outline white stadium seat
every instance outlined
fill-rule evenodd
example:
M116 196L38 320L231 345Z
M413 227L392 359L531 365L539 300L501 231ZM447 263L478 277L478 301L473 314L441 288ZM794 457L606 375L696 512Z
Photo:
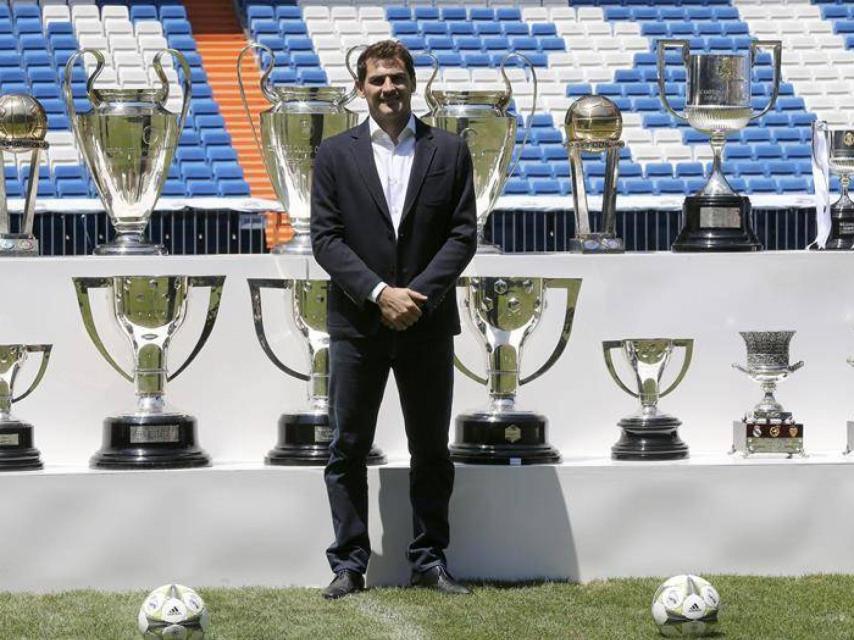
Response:
M357 9L352 6L332 6L330 10L330 16L333 21L354 21L358 19Z
M336 34L336 23L331 22L328 18L325 19L320 19L306 20L305 23L307 28L313 39L316 34Z
M120 5L107 5L102 8L101 13L102 20L106 20L112 18L118 18L126 20L129 20L129 14L128 7Z
M148 35L162 35L163 33L162 25L160 22L151 20L142 20L137 22L134 27L137 37Z
M101 16L97 6L93 4L81 4L77 5L71 6L71 13L72 21L75 22L80 19L92 19L100 22Z
M104 30L106 35L115 34L133 34L134 32L132 23L128 19L114 18L111 18L104 20Z
M329 19L329 10L327 6L314 5L312 6L306 6L303 10L303 17L305 20L314 19Z
M159 50L167 47L168 45L167 40L162 36L147 36L138 37L139 48L143 51L149 50Z
M79 34L77 38L80 48L88 48L104 50L108 49L108 41L104 35L92 33L90 34Z

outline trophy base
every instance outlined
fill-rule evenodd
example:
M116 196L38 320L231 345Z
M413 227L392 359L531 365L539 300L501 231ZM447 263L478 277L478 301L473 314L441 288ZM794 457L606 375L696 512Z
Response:
M651 417L633 416L622 419L618 424L623 430L620 439L611 449L613 460L674 460L687 458L689 454L689 448L679 436L677 430L681 423L676 417L665 415L659 415Z
M324 412L304 412L306 413L283 414L278 420L278 440L276 446L265 456L265 464L276 466L325 466L329 458L329 445L332 441L333 431L329 424L328 414ZM377 447L372 447L367 458L367 465L379 465L387 462L384 454Z
M39 247L38 242L31 234L0 234L0 258L5 257L16 257L39 256Z
M504 253L501 248L497 245L484 240L480 240L477 245L476 252L479 255L491 255L502 254Z
M271 254L284 255L313 255L310 235L307 233L296 233L290 241L274 245L271 249Z
M764 420L739 420L733 422L733 446L729 453L739 453L746 457L757 454L781 455L791 459L795 455L806 457L803 440L803 424L792 421Z
M182 468L206 466L210 465L210 457L197 445L196 420L192 416L181 414L156 414L115 416L106 418L103 424L103 447L89 460L93 468L127 469Z
M94 250L93 254L103 256L113 256L117 255L132 256L146 256L151 255L160 256L169 255L164 246L145 242L140 234L119 234L113 242L98 245Z
M847 196L843 196L835 203L830 208L830 217L831 227L829 235L824 248L826 250L849 250L854 249L854 204Z
M848 238L828 238L824 247L823 250L836 251L834 250L845 251L854 249L854 239Z
M751 205L747 197L731 195L719 196L690 196L686 198L683 207L683 228L671 247L674 252L731 252L760 251L762 247L750 226Z
M456 418L455 432L456 440L450 447L451 459L455 462L472 464L521 465L559 463L560 453L546 441L548 419L543 415L522 411L505 411L499 412L481 411L461 415Z
M0 422L0 472L7 471L38 470L43 467L38 449L33 447L33 428L30 424L15 420Z
M576 253L595 254L621 253L625 252L624 242L621 238L617 238L604 234L598 234L594 233L579 237L571 238L569 241L568 251Z

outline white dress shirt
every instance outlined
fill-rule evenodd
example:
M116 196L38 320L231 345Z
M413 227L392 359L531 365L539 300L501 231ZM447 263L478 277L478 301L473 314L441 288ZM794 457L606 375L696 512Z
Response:
M414 158L415 146L415 117L411 114L408 122L399 135L397 145L391 138L376 122L372 117L368 117L374 160L396 236L400 222ZM388 285L381 281L371 292L370 299L376 302L381 291Z

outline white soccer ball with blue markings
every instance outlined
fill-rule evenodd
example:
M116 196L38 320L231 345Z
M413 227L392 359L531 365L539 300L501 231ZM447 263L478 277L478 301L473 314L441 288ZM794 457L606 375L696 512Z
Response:
M203 640L208 625L209 615L203 599L191 588L177 584L168 584L159 587L151 592L144 601L139 612L138 621L139 631L146 640L164 639L175 640Z
M718 592L708 581L696 575L679 575L667 579L655 592L652 604L653 619L664 637L696 637L703 636L711 632L717 623L720 600Z

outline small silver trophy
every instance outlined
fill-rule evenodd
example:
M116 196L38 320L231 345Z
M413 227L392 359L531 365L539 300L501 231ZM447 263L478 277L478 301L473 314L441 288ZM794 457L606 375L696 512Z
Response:
M607 369L618 386L628 394L640 400L641 406L637 412L620 420L618 424L623 430L619 440L612 448L612 458L616 460L664 460L688 458L688 447L680 438L677 431L681 421L676 417L660 412L657 406L659 399L669 394L682 382L691 362L693 351L693 339L678 339L658 338L654 339L630 339L603 341L603 351ZM620 348L635 375L637 392L633 390L622 381L614 365L611 352ZM672 383L662 392L661 387L662 376L675 348L685 349L681 370Z
M101 278L86 277L73 279L85 329L100 354L122 377L135 384L137 400L134 407L117 415L107 417L103 424L103 447L91 459L92 466L106 468L171 468L204 466L210 463L209 456L197 445L197 426L195 418L170 406L166 401L166 383L181 374L196 357L209 337L217 317L225 276L117 276ZM172 338L185 321L191 289L209 288L209 300L203 329L197 343L184 363L170 374L167 364L167 351ZM129 374L113 358L100 337L91 308L90 290L107 289L112 318L127 338L133 353L133 371Z
M327 303L329 280L296 279L292 280L264 279L248 279L256 335L266 355L280 370L297 379L308 382L308 406L297 411L281 414L278 423L278 440L276 446L266 455L265 462L271 465L325 465L329 457L329 445L333 438L333 430L329 423L328 403L329 363L328 354L330 337L327 331ZM290 291L293 320L307 346L309 369L307 374L294 370L281 361L270 346L264 325L262 295L263 289ZM383 464L386 456L374 446L368 454L367 464Z
M760 118L774 106L779 93L782 43L778 41L752 41L748 55L732 54L691 54L689 40L657 40L658 85L660 98L665 109L676 118L688 122L694 129L709 134L713 155L712 171L706 183L696 194L685 198L682 229L672 247L674 251L754 251L762 248L750 225L750 200L735 193L722 172L722 153L727 136L744 128L753 120ZM751 104L751 73L758 47L769 47L773 54L773 71L772 94L766 106L756 114ZM687 74L686 98L684 114L673 109L667 97L665 65L667 47L680 47Z
M785 411L773 395L778 383L803 366L803 360L789 365L789 344L796 331L745 331L740 333L747 347L747 367L734 362L733 367L743 372L760 384L765 396L753 409L747 412L743 420L734 422L734 443L731 453L739 452L746 456L755 453L782 453L790 457L795 454L804 455L803 426L794 420L791 412Z
M830 227L823 248L829 250L847 250L854 249L854 204L849 196L850 177L854 170L854 129L845 127L834 127L823 121L816 121L813 125L812 133L813 165L820 170L820 179L825 180L824 191L825 200L821 204L825 211L829 211L829 225L827 220L818 220L818 226ZM828 173L838 175L840 182L840 197L828 207L829 202ZM820 187L816 184L816 194L819 195ZM823 215L819 210L818 215Z
M39 451L34 447L33 426L15 417L11 412L12 404L25 398L39 385L45 373L52 349L51 345L37 344L8 344L0 346L0 471L14 471L40 469L42 465ZM40 366L28 389L16 397L13 389L20 369L30 354L41 353Z
M488 388L489 402L488 407L456 416L455 440L450 449L453 461L478 464L530 464L559 462L560 453L548 443L547 434L548 419L543 415L518 408L516 404L517 388L534 380L550 369L564 351L570 335L582 279L524 277L463 277L458 282L465 290L464 299L465 317L485 349L487 377L474 373L455 356L455 365L465 375ZM566 293L565 311L562 328L556 347L544 364L533 373L525 377L521 377L521 358L525 341L538 325L546 303L545 293L551 289L563 289Z
M521 147L525 146L531 127L532 117L536 110L538 84L534 65L527 57L518 53L510 53L501 62L501 72L505 86L504 90L434 90L432 86L439 70L437 58L433 57L433 73L424 90L425 99L430 110L429 116L424 117L424 121L433 126L463 137L466 141L472 158L477 217L478 253L498 253L501 249L485 240L484 229L488 217L500 196L507 178L512 172L519 159L509 171L516 141L517 119L515 114L508 113L513 94L512 86L506 72L507 62L513 58L517 59L530 70L533 86L533 99L529 121Z
M5 165L5 153L17 154L30 153L29 171L21 225L18 232L13 233L11 229L5 174L0 170L0 256L33 256L39 253L38 241L33 234L34 217L39 178L39 169L42 152L49 146L45 138L47 130L47 116L40 102L29 95L19 94L0 95L0 169Z
M153 67L161 82L160 89L142 89L95 88L95 84L105 65L104 55L100 50L84 49L73 54L67 61L64 84L64 95L77 146L85 161L107 213L116 231L116 240L95 247L95 255L165 255L165 247L148 243L143 235L166 180L190 104L192 83L189 66L182 53L173 49L160 50L153 59ZM83 114L75 110L71 82L75 62L87 53L95 57L97 67L87 81L87 91L93 109ZM165 53L177 59L183 71L183 106L180 114L171 113L165 107L169 94L169 82L160 62Z
M573 252L590 253L624 253L624 241L616 236L616 192L620 151L624 144L620 139L622 128L622 118L619 108L607 97L587 95L578 99L568 109L565 118L566 141L572 177L572 188L575 216L575 237L569 240L569 250ZM592 232L583 171L582 152L605 152L605 180L602 203L602 231Z
M244 109L273 187L293 226L294 236L289 241L275 245L271 251L277 253L308 255L312 254L310 234L310 205L314 158L318 148L323 140L356 126L359 116L345 107L356 95L355 88L351 90L329 86L305 85L288 85L274 86L269 78L274 66L274 56L272 50L263 45L252 43L241 50L237 60L237 73ZM256 124L247 100L242 73L242 60L247 53L255 50L266 53L267 66L263 71L260 82L262 93L273 107L260 113L260 123ZM352 48L346 56L345 65L355 79L349 60Z

